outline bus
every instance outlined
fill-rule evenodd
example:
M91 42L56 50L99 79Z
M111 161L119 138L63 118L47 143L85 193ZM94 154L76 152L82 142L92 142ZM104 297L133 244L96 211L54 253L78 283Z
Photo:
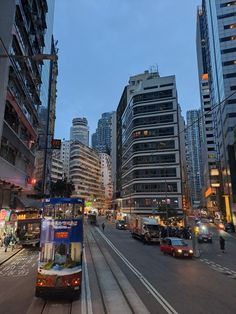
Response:
M61 296L72 299L78 299L81 290L82 272L83 229L84 200L80 198L51 198L43 200L43 207L40 238L40 248L38 269L36 281L36 289L35 293L36 297L47 298L53 296Z

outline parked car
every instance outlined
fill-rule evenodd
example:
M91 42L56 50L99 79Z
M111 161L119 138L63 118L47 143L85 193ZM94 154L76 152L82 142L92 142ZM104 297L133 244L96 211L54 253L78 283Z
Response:
M127 229L127 225L125 221L123 220L118 220L116 223L116 229L125 230Z
M174 257L188 257L192 258L193 254L193 251L191 247L189 247L187 243L182 239L174 237L166 237L168 238L164 238L161 242L160 249L164 254L169 254L173 256Z
M225 223L224 228L224 230L227 232L231 232L229 233L235 232L235 227L233 223Z

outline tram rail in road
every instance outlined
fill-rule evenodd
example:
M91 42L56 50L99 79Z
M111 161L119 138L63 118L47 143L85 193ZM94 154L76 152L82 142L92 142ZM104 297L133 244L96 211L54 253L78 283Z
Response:
M129 314L131 313L148 314L149 312L139 297L134 289L119 268L113 259L110 255L107 250L102 247L97 239L98 234L97 233L98 228L88 228L86 234L89 251L90 250L99 288L103 307L98 314L103 313L108 313L117 314L124 313Z
M126 258L125 257L113 244L103 233L99 228L95 229L111 248L120 258L132 272L140 281L146 288L155 299L165 311L166 313L171 314L178 314L178 313L170 304L151 284ZM135 311L132 313L141 313L140 310L136 312ZM110 259L109 262L110 264Z

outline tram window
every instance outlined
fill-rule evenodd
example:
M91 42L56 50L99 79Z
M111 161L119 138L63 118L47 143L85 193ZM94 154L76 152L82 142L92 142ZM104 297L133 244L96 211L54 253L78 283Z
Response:
M52 217L53 215L53 206L51 205L46 205L44 208L43 212L43 216L46 217Z

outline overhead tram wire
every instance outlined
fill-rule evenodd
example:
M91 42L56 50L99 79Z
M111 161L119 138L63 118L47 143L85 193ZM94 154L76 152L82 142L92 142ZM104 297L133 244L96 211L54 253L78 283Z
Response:
M215 105L208 111L207 110L207 114L212 113L216 108L220 106L235 94L236 94L236 91L233 92L233 93L228 96L220 102ZM204 118L205 113L201 115L200 116L200 117L192 122L191 124L187 126L181 131L176 135L179 135L184 132L188 129L192 127L195 123L197 123L202 120L203 116Z

